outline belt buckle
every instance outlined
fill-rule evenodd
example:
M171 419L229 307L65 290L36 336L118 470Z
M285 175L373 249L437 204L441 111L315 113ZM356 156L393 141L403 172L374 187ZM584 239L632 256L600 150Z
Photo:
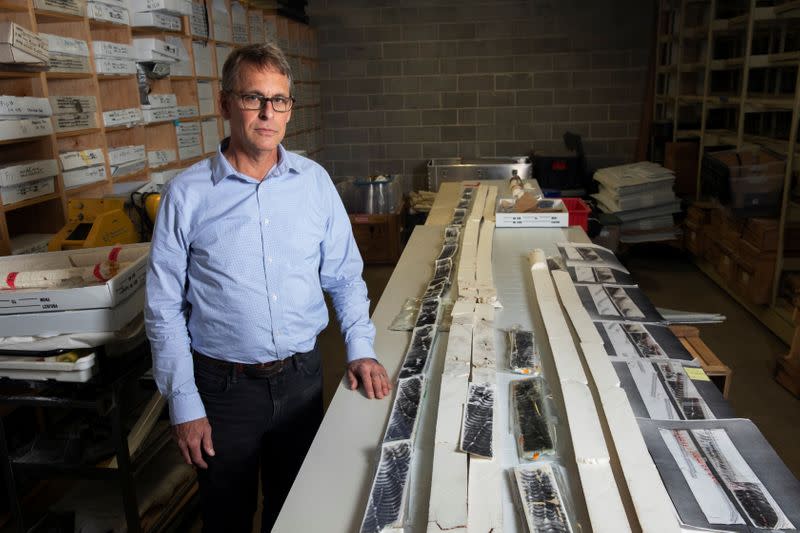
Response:
M252 377L259 377L263 378L270 377L279 373L282 371L285 365L285 360L279 360L261 367L255 365L251 366L244 365L244 373Z

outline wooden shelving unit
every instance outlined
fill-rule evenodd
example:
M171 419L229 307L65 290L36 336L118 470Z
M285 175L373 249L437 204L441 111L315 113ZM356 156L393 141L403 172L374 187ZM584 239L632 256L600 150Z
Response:
M705 272L733 295L778 336L790 343L794 325L790 313L785 313L786 303L779 296L779 285L782 273L796 263L791 257L784 257L785 231L791 217L793 177L800 171L800 145L798 141L798 120L800 116L800 5L797 1L775 0L771 2L752 0L734 3L717 0L661 0L659 4L657 50L657 71L653 114L655 121L672 122L673 141L695 139L699 141L697 168L697 189L699 198L702 158L705 150L728 145L739 150L762 147L778 152L786 159L778 229L778 244L772 287L769 302L764 305L753 304L739 294L702 258L699 263Z
M100 148L106 157L106 180L67 189L61 173L56 177L54 193L9 205L0 205L0 256L11 253L10 239L26 233L56 233L66 222L66 200L78 197L100 197L112 192L116 183L149 179L150 172L183 168L214 152L206 149L201 157L188 157L153 169L149 168L120 177L112 177L108 156L111 149L132 145L144 145L148 150L178 150L176 124L195 122L206 127L205 132L224 139L227 130L214 100L212 113L201 113L197 81L209 82L215 101L220 86L219 80L222 62L218 63L217 50L224 51L252 42L277 41L289 58L295 79L294 92L297 101L284 143L286 149L303 151L311 158L319 156L322 145L317 39L314 30L303 24L279 15L275 4L270 2L233 2L229 0L210 0L195 3L196 13L207 14L207 27L201 19L183 16L181 31L165 31L161 29L133 27L33 7L33 0L0 0L0 21L12 21L29 30L82 40L89 46L91 73L32 72L0 71L0 95L48 97L59 95L91 95L97 100L96 127L30 138L0 142L0 165L31 159L57 159L60 152ZM176 38L188 53L188 67L176 75L152 82L151 93L176 94L178 106L197 107L197 115L158 123L105 127L102 112L119 109L140 108L141 102L136 75L96 74L93 41L108 41L132 45L134 38L155 37L163 40ZM198 72L195 47L209 53L210 65L208 71ZM229 37L215 38L215 29L224 30L226 26L231 29Z

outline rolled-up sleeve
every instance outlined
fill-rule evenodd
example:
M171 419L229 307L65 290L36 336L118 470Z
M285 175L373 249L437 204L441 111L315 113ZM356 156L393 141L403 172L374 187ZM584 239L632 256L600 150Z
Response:
M377 358L374 349L375 328L369 317L369 302L367 288L362 276L363 262L353 236L351 224L337 191L329 177L325 176L327 200L330 215L324 240L321 247L321 259L320 274L321 286L331 297L345 341L348 362L362 358Z
M189 256L189 247L187 239L187 221L183 219L181 207L168 189L163 195L153 234L147 276L145 314L145 325L152 352L154 377L159 390L168 401L172 425L206 417L205 410L195 383L187 321L190 310L186 299L187 267Z

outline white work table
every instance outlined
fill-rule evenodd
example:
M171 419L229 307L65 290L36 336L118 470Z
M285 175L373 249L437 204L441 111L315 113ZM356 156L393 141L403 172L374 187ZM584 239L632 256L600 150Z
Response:
M359 530L379 456L381 443L394 395L379 401L367 399L362 393L349 390L343 382L338 388L273 530L279 533L353 533ZM527 252L540 247L549 255L556 253L556 243L566 241L589 242L581 228L568 228L499 228L495 230L492 262L494 278L503 309L497 313L495 321L498 358L505 369L504 337L501 331L516 325L544 334L533 294ZM388 327L407 298L421 296L433 273L433 263L441 248L445 225L434 224L416 227L372 316L377 330L375 349L394 383L411 337L411 332L390 331ZM430 371L430 380L417 435L407 532L425 532L432 466L433 444L440 380L447 340L447 332L438 332ZM459 194L461 184L445 184L434 207L442 214L448 209L454 193ZM509 488L505 485L504 532L518 531ZM515 457L513 435L505 435L502 465L506 467L511 456ZM554 375L551 356L549 351L543 354L546 375ZM561 462L575 462L560 442L558 449L567 458ZM586 516L582 503L576 502L579 519ZM508 403L507 389L503 388L500 403ZM500 374L508 374L498 370L498 384L507 383Z

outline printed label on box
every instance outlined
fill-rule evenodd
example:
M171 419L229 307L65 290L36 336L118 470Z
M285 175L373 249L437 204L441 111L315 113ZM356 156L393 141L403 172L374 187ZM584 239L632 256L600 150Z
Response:
M146 157L145 145L133 145L127 146L109 150L109 161L110 165L121 165L128 162L144 160Z
M141 108L129 108L127 109L123 109L108 111L103 113L104 124L107 127L119 125L131 125L143 122L143 116Z
M192 36L198 36L206 38L209 36L208 29L208 20L205 5L201 3L191 2L191 16L190 16L191 32Z
M181 21L180 17L161 13L148 12L146 13L134 13L133 18L133 26L140 27L152 27L161 28L173 31L181 31Z
M149 105L147 104L142 105L142 109L152 109L170 107L177 107L177 98L175 94L170 94L162 93L156 94L152 93L147 95Z
M0 38L0 42L8 42L11 46L40 60L45 63L48 57L47 42L44 38L33 32L23 27L12 22L0 23L0 35L9 35L9 40Z
M85 57L89 57L89 49L86 41L62 36L44 33L40 33L39 35L47 40L48 46L48 50L50 54L57 53L71 55L75 55Z
M177 120L178 116L177 108L172 107L170 108L164 108L146 109L142 110L145 123L150 123L166 121Z
M179 118L188 118L197 117L199 114L198 107L193 105L187 106L181 106L177 107L178 114Z

